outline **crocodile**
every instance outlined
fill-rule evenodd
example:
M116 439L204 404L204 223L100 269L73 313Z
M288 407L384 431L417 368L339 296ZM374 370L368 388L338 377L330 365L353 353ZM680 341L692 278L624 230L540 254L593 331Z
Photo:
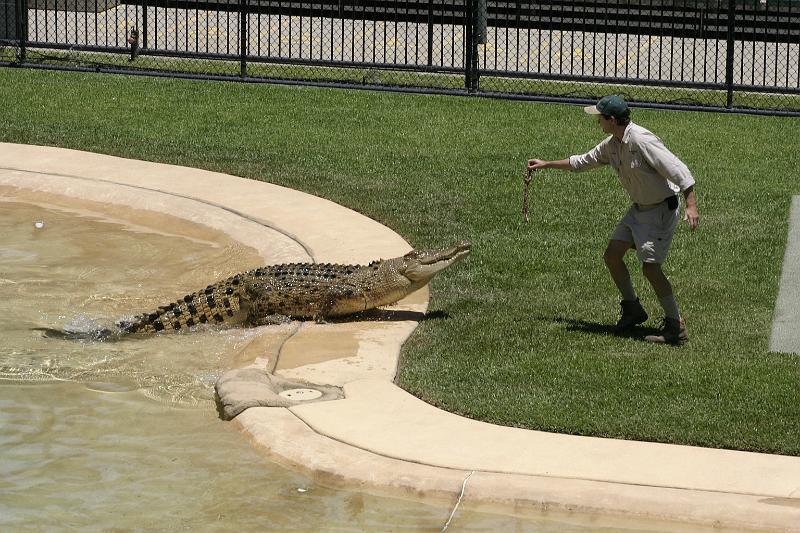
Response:
M400 257L374 261L366 265L347 265L324 263L294 263L265 266L234 275L181 298L152 312L139 315L128 321L118 321L114 329L104 329L94 332L93 338L102 340L187 330L202 324L229 326L255 326L281 323L294 319L324 321L329 318L344 317L394 303L424 286L439 272L465 258L470 253L470 244L465 241L443 249L413 250Z

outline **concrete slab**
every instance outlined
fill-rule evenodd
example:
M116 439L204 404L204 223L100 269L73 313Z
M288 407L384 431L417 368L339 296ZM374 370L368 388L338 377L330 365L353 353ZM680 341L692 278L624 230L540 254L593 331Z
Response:
M776 303L773 319L773 326L769 351L800 354L800 196L795 196L791 204L789 231L783 264L778 297Z
M399 349L427 307L427 291L400 302L381 322L301 323L290 328L275 357L261 354L267 343L255 343L236 358L248 368L261 368L287 379L343 386L346 399L288 407L257 407L246 410L234 420L267 456L328 484L418 499L441 505L517 514L554 513L600 527L691 531L703 527L784 531L800 531L800 458L553 434L489 425L440 411L392 385ZM333 262L363 262L404 253L410 247L400 236L376 222L330 202L281 187L205 171L52 148L0 144L0 190L34 198L55 194L168 213L211 226L258 249L261 232L276 232L286 238L287 256Z

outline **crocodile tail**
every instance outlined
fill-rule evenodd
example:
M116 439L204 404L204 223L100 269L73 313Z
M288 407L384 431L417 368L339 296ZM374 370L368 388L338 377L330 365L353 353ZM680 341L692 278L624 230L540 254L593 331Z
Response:
M239 289L240 281L238 277L234 277L201 290L190 294L181 299L159 308L153 312L142 314L129 321L121 321L117 323L121 335L144 335L162 332L178 331L202 324L222 324L231 325L241 322L246 314L241 307L242 300Z
M118 337L118 332L107 328L101 328L85 331L75 331L63 329L51 328L42 328L36 327L31 330L40 332L45 337L50 338L79 341L103 341L114 340Z

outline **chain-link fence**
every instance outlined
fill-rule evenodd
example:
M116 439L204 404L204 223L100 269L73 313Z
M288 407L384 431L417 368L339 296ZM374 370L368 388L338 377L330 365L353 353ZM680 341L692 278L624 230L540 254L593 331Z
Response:
M530 2L483 0L109 0L0 0L0 63L120 72L163 73L183 76L237 78L531 98L588 101L611 92L622 93L635 103L676 107L757 110L761 112L800 114L800 0L635 0Z

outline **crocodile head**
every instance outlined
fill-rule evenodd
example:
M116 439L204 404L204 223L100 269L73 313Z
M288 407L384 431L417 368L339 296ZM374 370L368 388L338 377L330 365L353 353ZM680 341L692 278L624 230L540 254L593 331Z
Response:
M466 242L461 242L453 246L444 249L424 250L413 250L402 257L397 269L399 273L409 279L415 287L420 287L426 284L439 272L465 258L470 252L470 244Z

